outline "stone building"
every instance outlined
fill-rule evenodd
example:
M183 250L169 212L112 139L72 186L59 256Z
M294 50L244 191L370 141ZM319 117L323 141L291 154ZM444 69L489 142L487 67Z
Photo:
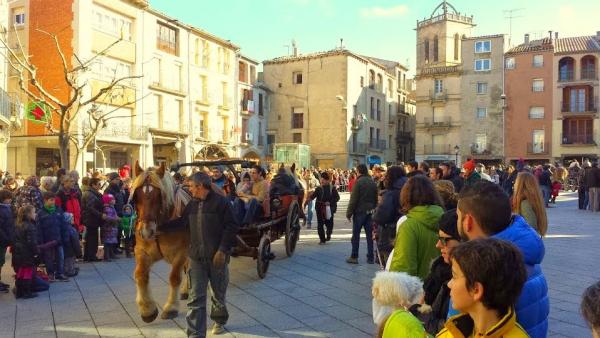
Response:
M547 163L551 161L552 148L553 94L553 52L554 48L552 38L547 38L530 41L527 33L523 43L505 52L505 107L505 154L507 162L515 162L522 157L529 163Z
M460 77L461 81L460 122L461 137L459 147L460 154L474 159L478 162L489 164L502 162L504 157L504 127L503 102L501 98L503 94L503 81L504 39L503 35L461 38L462 73Z
M398 112L398 123L396 136L397 156L397 161L398 163L402 162L407 163L415 160L415 141L416 119L416 100L415 102L416 82L412 79L407 79L405 87L408 92L404 102L400 101Z
M298 54L294 47L294 55L263 61L264 81L270 92L270 109L267 137L268 146L277 143L305 143L311 146L311 163L322 168L335 167L347 168L361 163L376 164L396 161L396 130L398 103L406 94L402 82L405 78L406 68L397 63L359 55L342 48L329 51L307 54Z
M434 165L442 161L457 160L470 156L470 151L464 149L459 145L468 143L462 139L462 129L463 117L461 113L462 83L461 77L463 72L462 59L462 42L464 38L470 37L474 26L473 17L460 14L452 5L444 1L434 9L430 17L417 22L417 64L416 79L417 83L416 98L417 121L416 128L416 161L427 161Z

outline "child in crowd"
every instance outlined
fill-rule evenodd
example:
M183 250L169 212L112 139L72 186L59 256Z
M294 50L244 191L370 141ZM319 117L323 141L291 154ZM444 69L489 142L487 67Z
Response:
M110 261L116 258L116 250L118 242L118 225L120 221L115 208L115 197L111 194L104 194L102 198L104 206L103 214L106 214L106 218L103 222L102 235L102 239L104 246L104 261Z
M14 220L14 216L11 205L13 196L12 192L5 190L0 190L0 272L5 262L5 258L7 247L13 244L15 228ZM10 285L0 282L0 292L8 292Z
M48 191L43 193L44 207L38 211L36 218L38 223L39 237L39 242L44 248L42 251L49 279L49 281L68 281L68 278L64 276L64 249L63 245L68 241L68 234L70 225L66 222L63 213L61 209L55 206L55 193Z
M126 257L131 257L131 253L133 250L134 233L134 229L137 217L133 208L130 204L123 205L123 217L121 218L120 229L124 247L126 253Z
M67 240L64 244L65 266L65 275L68 277L73 277L77 275L79 271L79 267L76 267L75 262L76 258L82 258L82 253L81 246L79 240L79 234L76 228L77 226L74 222L73 214L69 213L64 213L65 221L72 226L68 229L68 235Z
M27 205L18 209L15 242L13 249L13 260L12 258L13 267L16 272L15 292L16 298L25 298L25 299L37 297L36 293L32 292L32 283L34 274L36 267L35 261L39 251L37 244L37 234L35 222L36 216L35 208L31 205Z
M421 280L417 277L411 276L403 272L379 271L373 280L372 293L373 297L379 304L392 307L394 310L387 318L383 318L378 324L379 326L377 338L412 337L428 337L422 324L408 309L411 306L418 303L423 296L423 292Z
M562 188L562 184L557 180L553 180L555 181L552 183L551 202L551 203L555 204L556 202L556 197L558 197L559 193L559 192Z
M587 288L583 295L581 306L581 312L584 318L592 330L593 338L600 338L600 281Z
M453 337L457 338L476 337L529 337L525 330L517 323L514 306L520 294L527 277L522 255L519 249L509 242L493 238L470 240L457 246L451 253L452 277L448 284L454 308L461 313L448 319L443 330L438 333L437 337L444 338Z

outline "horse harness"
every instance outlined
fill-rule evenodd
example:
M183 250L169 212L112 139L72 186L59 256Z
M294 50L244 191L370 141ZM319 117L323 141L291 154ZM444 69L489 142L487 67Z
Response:
M144 193L145 194L152 191L153 187L150 183L149 176L145 176L147 177L144 180L143 184L141 187ZM161 257L164 258L164 255L160 247L159 236L160 238L160 233L157 228L155 235L155 240L157 248L157 250ZM134 194L131 194L130 197L129 201L130 203ZM138 232L141 238L141 228Z

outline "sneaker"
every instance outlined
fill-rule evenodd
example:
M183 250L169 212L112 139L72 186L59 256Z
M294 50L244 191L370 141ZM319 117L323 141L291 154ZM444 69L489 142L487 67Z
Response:
M358 264L358 259L354 257L348 257L346 260L347 263L352 264Z
M225 332L224 325L218 323L214 323L213 327L212 328L211 332L213 335L217 335L221 334Z
M56 275L54 279L56 280L54 281L64 282L68 282L69 280L68 278L63 275Z

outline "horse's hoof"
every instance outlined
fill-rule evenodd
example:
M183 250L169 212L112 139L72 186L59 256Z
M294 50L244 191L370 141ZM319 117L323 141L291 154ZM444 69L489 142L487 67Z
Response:
M180 296L180 300L187 300L189 296L189 294L187 293L182 293Z
M153 311L150 315L146 316L143 315L141 316L143 321L147 323L151 323L152 322L157 318L158 314L158 310L159 309L155 308L154 313Z
M172 319L176 318L178 315L178 311L176 310L173 310L169 311L163 311L161 314L161 319L165 320Z

